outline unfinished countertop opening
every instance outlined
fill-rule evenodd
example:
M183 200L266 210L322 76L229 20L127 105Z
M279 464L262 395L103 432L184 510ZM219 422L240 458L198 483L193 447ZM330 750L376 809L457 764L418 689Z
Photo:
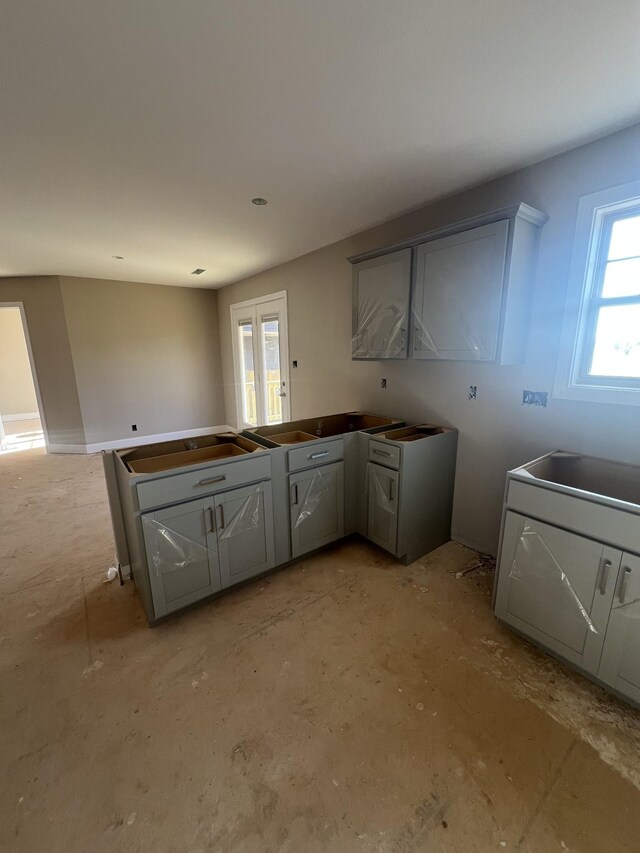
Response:
M184 440L177 440L135 448L118 452L131 474L143 474L156 473L206 462L245 456L255 452L263 452L264 448L247 438L233 433L223 433L215 435L210 435Z
M391 430L384 432L378 433L377 437L393 441L404 442L411 442L442 434L451 430L439 426L427 424L422 424Z

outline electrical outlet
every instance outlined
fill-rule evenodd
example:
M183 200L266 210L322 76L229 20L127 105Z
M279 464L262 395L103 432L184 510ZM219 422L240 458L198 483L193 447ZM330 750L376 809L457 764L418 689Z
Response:
M470 385L469 388L468 395L468 399L471 400L476 400L477 398L477 386L475 385Z
M298 362L297 360L293 360L292 364L293 368L297 368L298 366Z
M548 399L548 392L542 391L535 391L523 390L522 405L528 405L540 407L547 407Z
M132 424L131 428L133 432L136 432L138 428L137 429L137 424Z
M382 389L386 389L387 387L387 380L386 378L382 378L381 381L381 387Z

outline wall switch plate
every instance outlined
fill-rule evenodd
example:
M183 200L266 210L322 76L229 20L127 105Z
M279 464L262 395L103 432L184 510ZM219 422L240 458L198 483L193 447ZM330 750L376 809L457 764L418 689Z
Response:
M471 400L476 400L477 398L477 386L475 385L470 385L469 388L468 395L468 399Z
M387 387L387 380L386 378L382 378L381 381L381 387L382 389L386 389Z
M530 405L540 407L546 407L548 402L548 392L542 391L535 391L523 390L522 405Z

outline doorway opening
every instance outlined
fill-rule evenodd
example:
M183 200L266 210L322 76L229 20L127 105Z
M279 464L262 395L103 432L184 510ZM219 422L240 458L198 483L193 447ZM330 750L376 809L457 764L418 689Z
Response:
M239 429L281 423L290 419L290 389L288 365L288 329L286 292L280 292L256 299L230 305L232 343L233 349L237 424Z
M33 367L32 355L24 313L24 309L21 303L1 303L0 308L0 453L13 452L46 446L45 428L41 412L40 396Z

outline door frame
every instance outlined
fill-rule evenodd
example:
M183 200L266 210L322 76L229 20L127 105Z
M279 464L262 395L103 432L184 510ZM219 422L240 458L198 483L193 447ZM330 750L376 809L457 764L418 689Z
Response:
M240 391L241 385L241 368L236 337L236 325L234 321L234 312L244 308L251 309L257 312L259 306L265 303L282 300L283 304L283 312L281 320L280 337L281 380L284 384L286 389L286 402L283 406L283 423L291 418L291 388L289 366L288 302L286 290L230 304L229 309L229 315L231 327L231 342L234 376L234 392L236 415L236 425L238 429L250 429L256 427L245 422L243 416L243 405Z
M0 310L3 308L19 308L22 325L31 372L39 414L45 445L46 452L49 453L49 437L45 414L41 395L39 382L29 331L24 302L18 301L16 302L0 302Z

